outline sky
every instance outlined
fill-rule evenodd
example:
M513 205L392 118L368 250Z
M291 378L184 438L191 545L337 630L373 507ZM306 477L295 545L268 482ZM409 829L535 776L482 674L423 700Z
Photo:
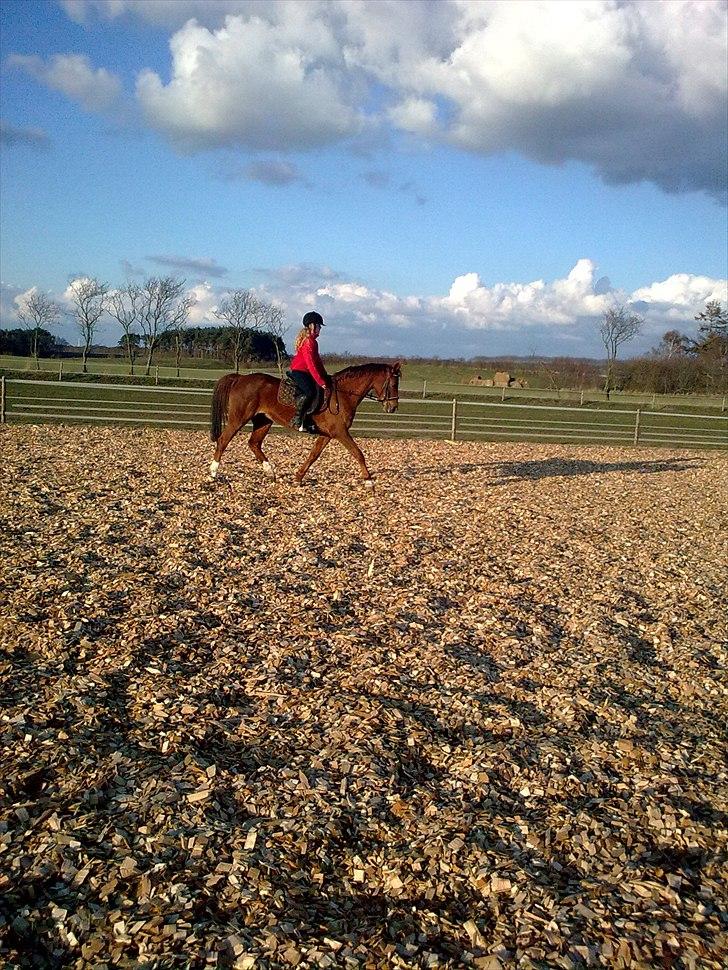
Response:
M217 323L213 310L230 289L247 288L284 310L290 344L305 311L316 308L327 322L319 344L324 353L455 358L506 355L604 356L597 330L605 310L620 304L644 317L644 329L626 353L645 352L670 328L695 333L695 317L710 299L728 304L728 4L720 0L492 0L1 0L0 16L0 327L16 327L16 312L35 287L68 308L69 280L92 275L114 286L155 274L181 276L196 299L191 323ZM122 332L105 318L98 340L116 344ZM76 343L72 319L65 315L57 333Z

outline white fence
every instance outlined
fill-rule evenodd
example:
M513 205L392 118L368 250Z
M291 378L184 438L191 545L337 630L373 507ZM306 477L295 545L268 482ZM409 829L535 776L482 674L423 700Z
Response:
M448 401L402 397L398 414L386 414L374 402L364 401L358 412L353 429L356 434L386 437L432 437L453 440L523 440L728 449L728 417L722 415L590 407L538 405L452 399ZM211 389L6 379L0 380L0 422L50 422L116 425L145 425L208 429Z

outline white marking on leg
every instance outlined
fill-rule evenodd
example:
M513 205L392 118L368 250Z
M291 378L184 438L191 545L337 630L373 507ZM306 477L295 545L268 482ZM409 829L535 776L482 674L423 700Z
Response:
M214 480L216 478L218 469L220 463L213 459L210 463L210 478Z
M370 489L374 489L374 484L375 484L373 480L369 479L370 480L365 480L364 483L365 488Z
M271 463L267 460L265 460L262 465L264 473L273 480L275 480L276 476L274 468Z

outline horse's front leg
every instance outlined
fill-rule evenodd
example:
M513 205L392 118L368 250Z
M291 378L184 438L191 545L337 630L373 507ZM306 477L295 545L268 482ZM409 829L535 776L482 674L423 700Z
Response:
M368 469L366 463L363 453L348 431L345 431L337 438L357 461L361 470L365 487L369 489L374 489L374 482Z
M320 435L315 442L310 453L305 461L295 474L296 481L300 484L310 467L318 458L330 440L328 436L324 435Z

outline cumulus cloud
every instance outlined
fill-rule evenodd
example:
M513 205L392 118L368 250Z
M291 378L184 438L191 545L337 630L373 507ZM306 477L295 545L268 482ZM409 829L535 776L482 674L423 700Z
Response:
M44 150L50 146L50 138L44 130L35 127L21 128L0 121L0 145L8 147L17 147L22 146Z
M201 326L214 320L214 311L220 299L220 293L216 287L208 281L203 281L187 289L186 295L192 296L195 301L189 312L188 322L192 326Z
M153 255L146 258L160 265L185 272L191 272L201 276L217 278L224 276L228 271L225 267L221 266L213 259L203 259L172 255Z
M104 112L114 107L118 101L121 93L121 82L115 75L103 68L94 69L86 55L68 54L57 54L44 61L41 57L12 54L7 60L8 67L24 71L52 89L59 91L71 100L78 102L86 111L97 112Z
M233 143L262 149L309 148L353 136L365 122L365 107L376 84L386 93L381 110L370 110L366 121L385 122L405 132L485 155L513 150L541 162L556 164L573 159L589 164L609 183L649 180L672 192L698 188L719 196L724 192L726 75L725 68L726 6L708 1L616 4L610 0L580 0L568 3L545 0L382 3L309 2L220 4L205 13L208 22L228 12L224 25L209 28L192 21L182 25L172 38L173 70L169 84L149 70L140 75L136 91L150 123L186 150ZM152 18L155 6L135 3L136 14ZM201 15L198 4L167 4Z
M617 4L604 0L568 4L529 0L519 3L463 3L459 42L446 62L433 62L411 82L418 93L446 96L455 112L451 122L442 129L441 138L468 150L486 154L513 149L540 162L557 163L573 158L592 165L606 181L615 183L651 180L667 191L701 189L722 197L726 162L725 121L727 79L725 69L726 6L722 4L694 2Z
M141 71L137 79L136 94L148 122L172 140L182 150L235 145L264 150L308 149L336 141L359 130L358 112L353 106L351 84L340 66L340 52L331 31L321 22L300 16L280 25L256 18L228 17L224 26L215 32L189 20L170 40L173 61L172 80L167 84L152 70Z
M514 151L540 163L559 164L572 159L589 165L609 184L651 181L667 192L701 190L725 198L728 6L708 0L634 0L628 4L609 0L416 0L380 0L376 3L322 0L65 0L63 7L76 20L133 18L171 30L172 72L168 81L148 69L138 75L136 95L149 124L185 152L233 145L262 150L310 149L343 140L360 151L381 138L384 128L484 155ZM113 79L96 75L94 86L88 83L90 68L67 59L63 71L28 57L26 67L41 74L77 74L75 86L102 100Z
M306 310L316 307L331 326L326 332L328 344L338 350L359 349L371 353L380 345L396 353L465 356L486 353L525 353L538 342L546 353L567 353L599 356L602 352L596 327L606 309L622 303L645 316L644 348L650 345L653 335L674 327L695 333L695 315L713 298L728 304L728 281L679 273L631 292L613 288L606 277L597 277L595 262L585 258L578 260L566 275L551 281L485 283L476 271L457 276L446 294L432 296L400 295L347 278L344 274L307 265L270 272L260 294L284 307L288 318L297 321Z

